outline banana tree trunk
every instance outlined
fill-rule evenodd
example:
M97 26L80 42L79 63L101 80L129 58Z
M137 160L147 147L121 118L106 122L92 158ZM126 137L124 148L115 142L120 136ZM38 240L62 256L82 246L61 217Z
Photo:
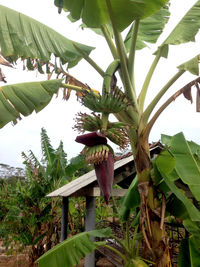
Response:
M159 198L158 192L153 183L151 177L151 166L149 146L148 142L148 138L144 139L144 138L141 134L137 140L135 161L138 178L138 190L140 195L141 201L140 207L141 211L140 222L140 227L144 238L145 244L144 252L146 257L150 256L155 264L156 267L172 267L170 254L169 239L165 230L164 220L165 212L165 200L164 195Z

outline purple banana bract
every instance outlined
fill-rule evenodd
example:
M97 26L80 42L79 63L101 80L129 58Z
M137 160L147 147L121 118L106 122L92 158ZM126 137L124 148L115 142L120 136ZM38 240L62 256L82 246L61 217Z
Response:
M93 133L84 134L76 137L75 141L79 143L81 143L89 147L90 147L101 144L105 144L105 145L107 144L107 140L105 136L105 135L102 134L98 132L91 132Z
M97 180L103 196L107 205L111 194L114 177L114 161L113 154L109 151L106 155L105 153L105 157L99 164L95 163L94 165L95 171L97 178ZM87 147L91 147L99 145L107 145L107 139L102 133L96 132L92 132L92 133L81 135L76 137L76 142L81 143L87 146Z
M98 164L94 164L95 171L97 178L98 183L105 200L105 201L107 205L111 194L114 177L114 159L112 153L109 152L108 157L108 159L103 161L103 162Z

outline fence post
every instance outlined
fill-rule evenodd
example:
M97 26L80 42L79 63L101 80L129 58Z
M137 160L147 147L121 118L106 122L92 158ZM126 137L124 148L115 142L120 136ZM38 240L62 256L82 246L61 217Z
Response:
M62 197L62 210L61 225L61 242L65 240L67 238L67 234L68 220L68 197Z
M85 230L88 231L93 230L95 229L96 217L96 197L90 196L86 196L86 211L85 226ZM95 267L95 251L93 251L93 252L85 257L85 267ZM94 237L92 237L91 240L94 241Z

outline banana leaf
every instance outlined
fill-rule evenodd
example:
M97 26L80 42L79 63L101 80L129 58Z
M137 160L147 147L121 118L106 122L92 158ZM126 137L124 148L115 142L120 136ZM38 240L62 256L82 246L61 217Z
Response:
M178 256L178 266L184 267L188 266L195 267L199 266L200 256L200 242L199 238L200 234L200 226L198 222L194 222L189 219L187 219L183 221L183 224L185 228L191 235L189 238L186 238L182 240L180 248L180 252Z
M124 221L128 220L129 217L132 211L133 211L137 208L135 207L139 207L140 203L140 196L138 190L138 180L137 175L133 180L121 202L120 215L121 219Z
M111 235L111 231L110 227L105 229L97 230L86 232L81 233L74 236L68 239L57 245L53 248L40 257L37 261L39 263L39 267L70 267L75 266L80 263L81 258L85 257L87 255L97 248L99 246L105 243L103 242L92 242L89 237L108 237Z
M182 191L172 182L168 179L167 175L161 172L162 177L163 177L165 182L169 188L175 195L184 205L187 211L189 216L192 221L200 221L200 213L196 207L193 204L190 199L188 199Z
M177 134L172 138L170 151L175 158L176 160L176 164L175 169L181 180L186 184L187 184L197 201L200 201L200 169L192 153L189 145L183 134L184 133L181 133Z
M172 137L166 135L162 135L162 142L168 146L168 150L173 156L176 160L176 164L175 168L176 172L181 180L186 184L187 184L197 201L199 201L200 199L199 191L200 189L200 145L197 144L193 142L188 142L185 138L182 132Z
M188 238L186 238L181 241L181 244L179 248L178 261L178 267L191 267L190 260L189 249L189 245Z
M168 4L161 8L161 9L151 16L144 19L140 21L137 38L136 49L141 49L147 46L146 42L147 43L156 43L157 40L160 35L163 31L164 27L168 21L169 17L170 14L168 9ZM130 29L125 39L125 44L127 51L128 52L129 52L131 43L131 39L132 29L134 27L134 23L133 25Z
M199 155L200 157L200 145L192 141L188 141L187 139L187 142L193 155ZM171 143L173 136L170 136L165 134L161 134L161 140L162 144L166 145L165 146L169 148L171 145Z
M198 55L194 57L186 62L183 63L177 67L179 70L183 70L188 71L193 74L195 75L199 75L199 62L200 56Z
M199 222L197 222L191 221L191 220L187 218L188 219L183 220L183 225L188 232L192 235L198 238L200 235L200 226Z
M159 48L160 49L166 46L164 55L163 53L162 55L163 57L167 57L168 52L168 46L171 45L176 45L189 42L191 41L195 41L195 37L199 30L200 26L200 21L199 17L200 9L200 0L198 0L179 22L172 31Z
M200 257L200 247L199 240L193 236L188 237L190 238L186 238L182 240L180 248L180 252L178 256L178 267L199 267Z
M60 58L62 64L68 63L68 67L76 65L82 58L81 54L75 49L74 44L86 54L88 55L94 48L72 41L66 38L52 29L41 23L27 16L1 5L0 6L0 46L2 55L9 61L14 62L19 58L23 59L21 60L27 59L27 65L28 69L33 69L33 65L32 60L38 59L40 67L44 62L48 62L50 59L52 54L56 57Z
M162 152L155 160L157 169L159 170L160 174L171 193L175 195L177 199L181 201L185 207L185 209L183 209L183 215L185 218L185 210L186 208L189 218L193 221L200 221L200 213L196 207L193 204L190 199L187 198L183 191L178 188L174 183L173 179L171 179L171 174L177 167L177 158L173 155L172 154L170 158L170 154L169 151L166 158L166 153ZM174 158L176 158L176 161L174 161Z
M8 85L0 87L0 128L1 128L8 123L12 121L15 125L17 123L17 119L21 119L21 115L26 116L30 115L34 110L37 112L41 111L50 101L52 98L53 94L57 93L63 79L58 79L54 80L45 81L37 82L32 82L16 84Z
M113 16L118 30L122 31L126 28L136 19L142 19L152 15L168 2L168 0L156 0L158 1L150 0L145 0L141 1L135 0L110 0L113 12ZM64 0L62 1L58 0L53 1L57 7L60 7L60 3L63 2L62 7L69 12L71 16L75 21L81 18L84 24L85 24L89 27L94 28L100 28L104 24L108 24L110 23L108 11L106 4L106 0L95 0L97 1L91 0Z

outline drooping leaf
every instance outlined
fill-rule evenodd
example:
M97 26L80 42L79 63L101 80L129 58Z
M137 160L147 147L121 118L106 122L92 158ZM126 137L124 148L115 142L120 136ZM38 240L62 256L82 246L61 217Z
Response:
M136 19L141 19L152 15L168 2L167 0L156 0L158 1L150 0L144 0L140 1L136 0L110 0L113 12L115 22L118 30L121 31L125 29L129 25ZM107 6L106 4L106 0L95 0L97 1L89 0L76 0L72 1L64 0L63 3L63 8L70 12L71 17L75 20L82 18L83 23L92 28L100 28L101 25L110 23ZM59 6L59 0L55 0L54 2L56 6Z
M189 216L192 221L200 221L200 213L196 207L193 204L185 195L173 182L168 179L168 176L161 171L160 172L161 174L164 179L165 182L169 188L184 205L187 210ZM157 166L158 168L159 170L159 166Z
M21 83L19 84L7 85L0 88L0 128L1 128L8 123L12 121L17 124L17 119L20 119L20 113L24 116L30 115L34 110L38 112L44 108L50 101L53 95L53 94L57 93L62 81L60 78L55 80L36 82Z
M177 159L175 156L176 155L170 157L170 153L167 153L168 157L163 157L163 155L157 157L155 161L156 165L156 166L164 180L164 181L171 192L182 202L186 209L191 220L194 221L200 221L200 213L197 209L193 204L186 196L174 183L174 177L172 180L171 175L173 173L174 169L174 167L176 171L177 163ZM169 165L169 167L165 167L163 162L164 158L167 158L165 165ZM174 156L176 158L176 163L174 160ZM180 151L184 152L184 149ZM172 141L173 143L173 139L172 137ZM183 212L184 213L185 213L184 209ZM158 158L161 157L161 159ZM182 177L180 176L179 176L180 178ZM166 191L165 194L167 193Z
M13 10L6 7L0 5L0 46L2 54L5 58L11 62L15 62L19 58L23 59L21 60L27 59L28 68L30 69L33 67L31 59L33 60L37 59L41 62L48 62L52 54L56 57L59 57L62 63L63 64L68 63L68 67L76 65L82 58L81 54L75 49L74 44L86 54L88 55L94 48L78 43L72 41L66 38L52 29L41 23L31 18Z
M84 232L76 235L68 239L57 245L53 248L40 257L37 261L39 263L39 267L61 267L61 266L65 267L70 267L75 266L80 263L80 259L84 257L90 253L98 247L98 242L92 242L90 239L91 236L98 237L109 237L111 233L111 229L110 228L106 228L106 229L90 231L88 232ZM99 244L102 245L102 243Z
M144 19L140 21L137 38L136 49L141 49L147 46L146 42L149 43L155 43L162 32L165 25L168 21L169 17L168 4L161 8L161 9L151 16ZM130 47L131 39L132 28L134 27L134 23L133 25L129 31L125 39L125 45L128 52L129 52Z
M120 211L120 215L122 220L125 221L129 218L130 214L133 210L140 205L140 197L137 186L138 186L138 180L137 175L133 180L126 193L122 200Z
M176 159L176 164L175 168L177 173L182 181L189 186L189 187L195 198L199 201L200 201L200 196L199 192L200 188L200 169L193 155L192 154L191 150L182 132L172 137L171 146L170 151Z
M195 41L195 37L199 30L200 26L199 14L200 12L200 0L198 0L192 7L185 15L175 27L160 47L159 50L163 48L164 46L173 45L177 45L182 43L186 43L191 41ZM162 52L162 56L167 57L167 54Z
M197 56L196 56L188 61L186 62L185 62L177 67L179 70L183 70L188 71L195 75L199 75L199 66L200 58L198 54Z
M198 0L192 7L185 15L181 20L176 26L167 38L164 43L165 44L170 44L175 45L192 41L195 41L195 37L198 31L199 31L200 25L199 15L200 11L200 0Z

